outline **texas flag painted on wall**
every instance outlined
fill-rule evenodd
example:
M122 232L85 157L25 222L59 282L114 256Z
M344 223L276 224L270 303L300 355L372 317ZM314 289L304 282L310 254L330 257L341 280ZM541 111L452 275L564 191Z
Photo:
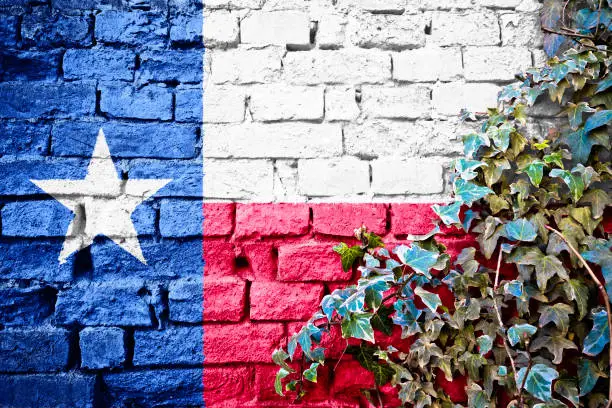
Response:
M354 242L353 231L362 225L393 243L432 229L430 203L448 200L447 172L449 160L461 152L459 136L466 130L456 117L462 107L478 112L494 101L500 84L512 80L514 72L532 63L530 26L518 35L492 0L487 6L440 10L438 2L402 0L211 0L203 4L197 0L1 0L0 5L0 361L0 407L285 407L295 403L274 393L275 366L270 355L315 312L323 296L358 277L343 270L332 246L339 242ZM319 368L318 377L302 407L359 407L365 404L361 390L373 386L373 377L343 353L345 342L339 336L324 341L334 364ZM499 37L513 49L513 60L485 64L501 55ZM465 237L446 237L448 247L471 245Z

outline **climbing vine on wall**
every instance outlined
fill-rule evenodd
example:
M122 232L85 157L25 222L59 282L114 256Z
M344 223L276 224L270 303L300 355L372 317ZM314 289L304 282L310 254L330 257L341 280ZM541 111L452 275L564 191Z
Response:
M609 407L612 402L612 381L610 337L612 282L612 243L603 227L604 213L611 202L612 177L609 124L612 120L612 61L609 50L612 10L608 1L545 1L542 17L546 51L553 57L543 66L523 72L518 83L503 87L496 106L483 115L464 113L466 120L484 119L479 131L463 137L465 157L455 161L452 181L454 203L432 206L439 223L429 235L419 237L409 244L386 248L381 239L362 228L355 231L361 245L336 245L344 270L355 268L361 273L358 282L325 296L311 320L272 354L280 368L274 382L278 394L290 393L299 400L304 394L304 383L317 381L317 368L327 362L321 339L338 325L344 338L353 340L346 351L375 376L376 387L365 392L374 405L380 405L380 387L391 383L403 404L419 407L565 407ZM562 123L544 135L531 134L527 123L529 108L547 98L562 108ZM475 235L478 246L467 248L453 259L435 237L448 228ZM439 375L450 381L461 377L466 379L467 401L453 401L436 379ZM395 326L401 328L402 338L413 338L408 351L381 345L380 338L391 334ZM442 292L452 293L453 301L443 301Z

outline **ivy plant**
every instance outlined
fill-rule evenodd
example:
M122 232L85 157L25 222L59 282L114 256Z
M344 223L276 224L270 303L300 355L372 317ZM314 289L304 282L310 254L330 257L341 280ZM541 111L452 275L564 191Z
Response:
M544 66L528 70L519 76L520 82L505 86L498 96L498 106L483 114L464 113L464 120L482 120L479 130L463 137L464 156L453 163L453 203L432 206L439 219L431 233L390 248L363 227L355 231L360 245L338 244L335 249L345 270L356 269L360 277L356 283L326 295L310 320L272 355L280 368L275 380L276 392L303 398L307 382L317 382L317 369L328 362L321 341L337 325L343 337L352 340L345 350L374 375L375 387L364 392L379 406L381 385L395 387L399 399L405 406L428 407L610 407L612 403L612 379L610 338L612 282L612 241L603 228L604 213L611 202L612 175L609 126L612 121L612 60L609 47L612 12L609 1L569 1L545 0L542 19L546 51L552 55ZM529 108L547 98L560 107L560 122L543 136L529 129ZM449 255L438 237L451 228L475 236L477 245L463 249L455 258ZM466 399L453 400L436 376L451 381L463 378L466 382ZM382 340L401 329L401 337L413 340L404 352ZM453 300L448 302L442 293L452 293Z

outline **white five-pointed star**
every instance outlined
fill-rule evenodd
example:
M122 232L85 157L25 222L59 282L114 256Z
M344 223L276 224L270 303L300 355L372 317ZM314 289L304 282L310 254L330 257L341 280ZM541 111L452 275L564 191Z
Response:
M172 179L136 179L120 180L114 164L103 132L100 128L85 180L70 180L60 179L31 181L74 213L74 217L69 226L59 258L61 264L65 263L70 255L91 245L96 236L105 235L144 264L146 264L131 216L136 207L166 185Z

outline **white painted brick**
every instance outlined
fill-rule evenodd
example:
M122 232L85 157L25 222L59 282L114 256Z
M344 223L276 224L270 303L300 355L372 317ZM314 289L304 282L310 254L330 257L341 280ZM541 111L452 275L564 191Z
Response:
M204 91L203 99L206 109L203 109L203 119L205 123L220 123L241 122L244 120L245 108L245 100L246 96L244 90L238 87L230 86L222 86L208 85Z
M258 199L262 200L271 199L273 195L273 163L269 160L223 160L207 159L204 164L204 196L208 198L231 199Z
M298 184L299 180L296 160L276 160L275 163L274 186L274 195L275 201L286 202L296 202L305 201L306 197L300 194Z
M542 66L547 62L549 58L545 51L541 49L537 49L532 51L532 56L534 64L537 67Z
M408 5L406 0L340 0L340 3L353 10L357 9L357 10L376 13L389 14L402 14L406 10Z
M376 194L417 194L421 195L442 193L444 188L443 173L443 168L440 162L432 159L410 158L382 158L372 161L372 191Z
M541 10L543 6L541 2L538 0L522 0L520 4L516 7L515 11L520 12L525 12L532 13L537 12Z
M522 0L476 0L476 4L480 6L494 8L504 8L509 9L516 8L520 4Z
M424 15L395 15L373 14L358 14L349 20L348 31L352 43L363 48L373 48L397 50L416 48L424 46L425 42L425 26L427 21Z
M299 84L310 84L314 85L323 83L332 84L343 84L382 83L391 78L391 59L388 53L369 50L342 50L337 51L327 50L317 50L306 52L288 52L283 60L285 77L289 82Z
M210 9L260 9L264 1L265 0L205 0L204 3L205 8Z
M371 118L390 118L407 119L426 118L430 116L431 106L430 96L431 92L430 88L420 85L412 85L408 86L398 87L393 88L387 87L362 87L362 109L366 117Z
M525 70L531 66L531 55L530 51L524 48L508 47L469 47L464 50L464 73L466 80L481 81L505 81L514 80L515 74Z
M324 89L320 87L290 86L281 85L263 85L254 87L250 91L250 102L249 106L253 119L259 121L296 120L319 120L323 118L324 110Z
M360 160L354 157L344 157L331 160L317 159L298 160L298 166L299 182L300 192L308 196L335 196L350 195L364 193L369 190L369 166L368 162Z
M340 11L338 6L333 6L329 0L266 0L262 9L268 11L277 11L282 10L301 11L308 12L311 16L322 12L334 10Z
M356 90L351 87L328 87L325 92L325 118L329 121L339 120L348 121L356 119L361 114L355 98Z
M400 81L419 82L438 81L436 80L447 81L455 80L461 77L463 71L461 52L459 48L449 48L428 47L419 49L404 51L392 55L393 63L393 78Z
M338 15L324 15L319 21L316 36L316 41L320 49L337 49L342 47L345 41L346 21L344 16Z
M431 39L433 43L440 45L498 45L500 41L500 31L496 14L491 11L484 11L482 12L452 13L446 12L436 12L433 17L432 22L432 30Z
M247 123L240 125L207 125L204 134L204 156L216 158L307 158L339 156L342 152L342 131L340 125L330 124L284 123L259 124L255 123Z
M468 9L474 7L473 0L448 0L444 1L436 0L420 0L420 4L423 9L428 10L440 10L463 9Z
M461 109L465 108L472 112L486 112L487 108L496 106L497 95L501 88L496 85L484 83L467 83L454 82L452 83L439 84L433 89L432 98L432 103L436 112L443 115L456 116L460 114Z
M235 50L206 52L206 54L212 54L210 68L211 73L210 77L212 82L217 83L269 83L278 80L281 72L281 65L282 57L285 51L279 48L268 48L260 50L255 49L251 50L237 49Z
M208 48L225 48L238 46L239 38L238 16L231 12L221 10L206 14L204 18L206 22L203 26L204 45Z
M250 44L259 46L266 45L280 45L298 48L304 48L309 46L310 42L310 20L308 14L297 11L277 11L273 12L257 12L247 16L241 21L241 43Z
M520 46L534 48L543 46L543 37L540 29L539 18L538 14L524 13L509 13L500 15L500 21L502 41L502 45L507 46Z

